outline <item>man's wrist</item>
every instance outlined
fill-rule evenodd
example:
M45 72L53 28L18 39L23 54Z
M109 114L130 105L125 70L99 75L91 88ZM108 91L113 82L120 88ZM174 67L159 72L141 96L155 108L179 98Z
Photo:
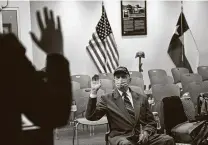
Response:
M90 94L90 98L97 98L97 94L91 92Z

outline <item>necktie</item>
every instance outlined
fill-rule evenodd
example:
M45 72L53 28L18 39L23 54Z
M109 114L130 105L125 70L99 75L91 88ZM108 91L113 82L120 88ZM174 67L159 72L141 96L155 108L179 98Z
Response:
M124 103L127 110L133 120L135 120L135 116L134 109L128 97L127 98L127 94L125 91L122 95L124 98Z

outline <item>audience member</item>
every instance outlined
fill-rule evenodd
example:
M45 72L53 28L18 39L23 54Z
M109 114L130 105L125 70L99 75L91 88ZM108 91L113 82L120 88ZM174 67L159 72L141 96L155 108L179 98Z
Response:
M92 81L92 85L91 92L88 103L86 113L86 119L93 121L98 120L107 114L108 121L110 128L109 140L110 144L115 145L131 145L140 144L145 145L143 144L154 145L174 145L175 143L173 138L167 135L163 134L156 134L156 123L153 116L152 112L150 112L149 105L146 97L133 91L129 88L129 84L131 80L129 72L126 67L118 67L114 73L114 82L116 88L113 93L107 94L101 97L101 101L97 103L97 93L101 85L100 81Z
M68 61L63 55L63 40L60 20L58 16L56 24L52 11L50 11L50 16L47 8L44 8L45 27L42 21L40 12L37 12L37 18L41 33L41 38L38 40L36 36L31 32L32 39L47 56L46 69L46 81L42 78L28 59L25 54L25 49L21 42L16 38L14 34L0 34L0 50L1 48L0 59L1 73L0 77L1 83L0 95L1 99L0 103L1 121L0 120L2 136L1 134L1 143L11 145L22 145L22 133L21 114L23 113L36 125L51 135L50 140L39 144L48 145L53 143L53 129L67 124L70 113L70 108L72 100L70 74Z

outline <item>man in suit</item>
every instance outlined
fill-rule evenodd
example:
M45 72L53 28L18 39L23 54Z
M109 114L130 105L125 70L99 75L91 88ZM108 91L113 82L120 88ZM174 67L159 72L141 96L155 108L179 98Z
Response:
M68 60L63 55L63 42L59 18L57 27L53 17L53 13L51 10L49 17L49 12L46 7L44 10L45 18L45 25L44 27L39 11L37 15L39 26L41 29L41 37L39 41L32 32L31 34L33 39L42 51L46 53L47 57L45 78L39 74L39 73L25 55L26 50L22 44L14 34L0 34L0 64L1 68L0 75L1 84L0 95L1 100L0 103L0 113L1 117L0 121L1 129L1 143L9 145L24 145L24 138L22 130L21 115L22 113L26 115L29 120L33 122L35 126L39 126L42 131L42 138L37 141L39 145L53 145L53 129L67 124L70 113L70 108L72 100L71 89L71 84ZM34 144L33 142L29 142L30 145Z
M113 93L107 94L101 97L100 103L97 103L97 93L101 85L100 81L92 81L92 87L91 92L88 103L86 113L86 119L93 121L98 120L106 114L109 124L110 128L109 141L111 145L131 145L142 144L142 145L146 144L151 145L174 145L175 143L172 137L162 134L156 134L156 123L153 116L152 112L150 112L148 101L146 97L133 91L129 88L129 84L131 80L129 72L126 67L118 67L114 72L114 77L115 89Z

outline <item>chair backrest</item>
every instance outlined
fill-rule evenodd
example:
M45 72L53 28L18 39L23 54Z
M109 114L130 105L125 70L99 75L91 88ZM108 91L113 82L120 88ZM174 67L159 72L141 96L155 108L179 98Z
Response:
M146 96L146 94L145 94L143 89L141 87L133 86L129 86L131 90L139 94Z
M172 68L171 70L174 81L175 84L181 82L181 75L188 73L189 73L189 70L186 68L180 67L176 67L178 68Z
M132 77L131 80L131 81L129 85L131 86L135 86L140 87L143 91L144 89L144 80L141 78L136 77Z
M157 85L152 86L152 93L153 97L155 100L156 101L163 101L161 100L165 97L176 96L180 96L180 89L177 85L173 84L167 84L163 85L159 84L155 84Z
M80 89L80 83L73 81L71 81L72 87L72 91L76 91L76 90Z
M75 112L75 116L77 116L85 112L89 98L90 94L90 89L80 89L73 92L73 100L75 100L77 108L77 111ZM100 96L103 95L104 95L104 91L100 89L99 88L98 95L98 100L97 98L98 102L100 100Z
M181 75L181 81L182 85L183 93L187 92L188 86L191 82L202 82L202 78L199 74L193 73L187 73L189 74L185 74Z
M113 80L114 78L113 74L111 73L100 73L99 76L100 79L108 79Z
M202 84L202 93L208 92L208 81L203 81Z
M143 78L143 74L141 72L137 71L129 71L131 77L136 77L144 79Z
M89 75L72 75L71 78L71 80L76 82L80 83L80 88L82 89L86 88L90 88L91 86L91 79Z
M167 76L167 74L165 70L161 69L152 69L148 71L149 78L150 78L154 76Z
M193 82L188 85L188 89L187 90L190 94L191 99L195 106L197 106L197 99L201 92L202 93L208 92L208 81L203 81L205 82Z
M165 84L163 85L168 84L173 84L174 82L173 78L170 76L153 76L153 78L152 76L150 80L151 86L158 84Z
M203 81L208 80L208 66L200 66L197 68L198 74L200 74L202 77Z
M194 106L197 106L197 99L202 90L202 82L193 82L189 83L187 90L187 92L189 92L191 99L194 104Z
M152 86L152 94L155 102L155 106L154 104L152 111L158 112L158 116L159 116L162 129L164 129L164 119L163 108L162 99L167 97L176 96L180 96L180 88L175 84L167 84L163 85L159 84L155 84L157 85Z
M104 79L100 79L101 81L101 89L105 91L107 93L110 91L112 91L114 87L112 86L114 86L113 81L114 80Z

